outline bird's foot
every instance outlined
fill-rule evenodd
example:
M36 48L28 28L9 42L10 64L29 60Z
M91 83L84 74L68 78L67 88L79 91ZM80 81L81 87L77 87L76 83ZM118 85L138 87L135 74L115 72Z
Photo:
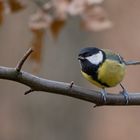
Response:
M129 102L129 96L127 91L121 83L120 84L120 85L122 89L123 90L119 93L122 94L124 96L125 100L125 102L126 106Z

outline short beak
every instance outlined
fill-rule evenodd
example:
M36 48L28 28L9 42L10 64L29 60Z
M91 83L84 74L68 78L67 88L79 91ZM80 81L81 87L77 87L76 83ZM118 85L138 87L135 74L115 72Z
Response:
M81 56L78 56L78 60L84 60L85 58Z

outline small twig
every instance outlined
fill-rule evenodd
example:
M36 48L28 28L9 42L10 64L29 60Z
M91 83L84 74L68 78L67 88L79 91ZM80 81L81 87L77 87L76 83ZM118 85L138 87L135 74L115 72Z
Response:
M102 107L100 106L105 106L105 104L96 104L92 106L94 107L92 108Z
M27 91L23 94L26 95L36 90L31 89Z
M128 65L140 65L140 61L125 61L125 64Z
M74 81L71 81L69 88L70 87L71 89L74 84Z
M24 55L22 59L21 57L21 59L18 63L16 67L16 71L20 72L22 67L24 63L32 52L33 52L33 49L31 47Z

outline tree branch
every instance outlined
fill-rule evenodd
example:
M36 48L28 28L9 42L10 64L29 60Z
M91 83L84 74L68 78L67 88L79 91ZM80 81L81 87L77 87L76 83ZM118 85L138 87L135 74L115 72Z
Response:
M68 96L76 98L93 103L97 105L97 106L106 105L125 105L127 106L130 105L140 105L140 93L129 93L129 102L127 105L126 104L125 104L126 100L122 94L114 94L108 93L106 96L106 103L105 105L103 100L102 101L102 96L100 92L98 91L87 89L84 88L79 86L76 86L73 81L71 83L67 83L49 80L41 78L26 72L22 71L21 69L24 63L27 59L30 54L31 54L33 50L31 49L29 49L22 58L17 65L16 68L12 68L4 67L0 66L0 79L4 79L18 82L27 86L31 88L27 92L26 90L25 95L30 93L34 91L41 91L48 92L56 94ZM126 66L127 65L131 65L140 64L140 62L136 61L125 61Z
M100 93L100 92L94 90L86 89L82 87L74 85L73 84L71 88L70 85L70 83L66 83L62 82L54 81L41 78L38 77L23 71L20 71L20 74L17 75L17 72L15 68L1 67L0 68L0 79L5 79L15 81L22 84L26 85L32 89L31 91L41 91L53 93L72 97L84 100L89 102L94 103L98 105L104 105L104 102L102 101L102 97ZM125 100L123 95L119 94L112 94L108 93L107 96L107 101L106 105L125 105ZM138 93L130 93L129 96L129 103L126 105L140 105L140 94Z

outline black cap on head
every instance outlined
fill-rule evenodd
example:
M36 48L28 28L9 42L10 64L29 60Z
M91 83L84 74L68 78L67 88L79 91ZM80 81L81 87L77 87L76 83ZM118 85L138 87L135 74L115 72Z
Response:
M90 56L94 54L96 54L100 51L102 51L98 48L94 47L89 47L85 48L82 48L80 51L78 56L86 57Z

